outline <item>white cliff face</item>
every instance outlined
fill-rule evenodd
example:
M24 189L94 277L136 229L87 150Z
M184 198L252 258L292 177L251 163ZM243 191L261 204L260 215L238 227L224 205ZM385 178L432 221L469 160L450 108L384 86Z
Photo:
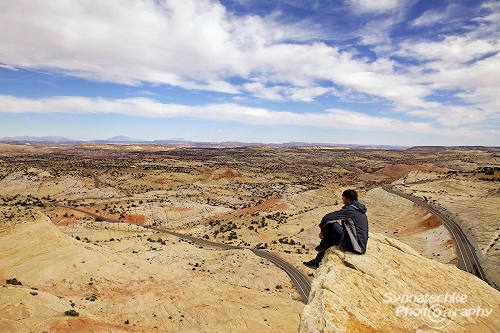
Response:
M314 277L309 302L301 312L299 333L342 332L478 332L488 333L500 332L500 293L478 278L451 265L446 265L423 257L410 247L398 241L379 234L371 234L366 254L362 255L341 251L336 247L329 249Z

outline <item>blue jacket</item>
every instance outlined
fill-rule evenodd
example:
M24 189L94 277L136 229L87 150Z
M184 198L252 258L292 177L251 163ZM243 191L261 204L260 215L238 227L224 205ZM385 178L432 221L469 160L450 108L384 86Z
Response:
M368 239L368 221L366 215L367 208L357 200L346 203L340 210L326 214L319 225L322 229L326 224L335 222L341 219L342 223L343 233L339 243L339 247L345 250L352 251L361 254L366 253L366 246Z

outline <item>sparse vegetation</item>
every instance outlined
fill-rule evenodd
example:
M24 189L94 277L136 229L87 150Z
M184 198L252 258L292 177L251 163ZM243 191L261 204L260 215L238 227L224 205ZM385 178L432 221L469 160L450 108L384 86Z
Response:
M15 278L11 278L13 279L7 279L6 282L7 284L16 285L22 285L22 283Z
M65 317L66 316L70 316L75 317L79 316L79 313L73 309L69 310L68 310L64 312Z
M317 216L327 207L338 210L339 200L333 195L337 189L353 186L362 193L387 184L404 176L411 170L432 170L439 179L471 179L483 183L500 181L500 170L495 152L442 150L438 152L358 149L303 149L231 148L219 149L175 148L144 146L139 149L129 149L125 146L96 145L87 147L62 147L55 153L40 155L4 155L0 167L0 185L4 185L0 197L0 220L3 227L36 220L47 216L66 233L89 246L106 246L117 249L128 236L112 234L119 229L136 233L134 226L152 226L174 229L204 239L257 249L267 249L291 257L309 253L312 247L303 241L304 233L317 222ZM161 237L149 235L143 238L147 248L129 248L127 252L139 257L144 251L156 256L172 243ZM482 247L489 253L498 253L495 241ZM107 231L105 237L84 234L93 230ZM436 198L424 193L424 201L437 206ZM386 232L398 237L405 232L401 229L394 228ZM93 176L99 180L99 189Z

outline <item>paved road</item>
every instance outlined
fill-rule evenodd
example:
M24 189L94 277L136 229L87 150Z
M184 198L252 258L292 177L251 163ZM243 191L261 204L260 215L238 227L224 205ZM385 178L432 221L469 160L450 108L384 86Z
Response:
M405 198L426 209L441 220L452 236L457 248L457 254L459 259L458 264L458 268L473 274L488 283L488 281L481 267L475 252L474 248L470 243L460 227L457 223L429 204L416 197L407 194L397 190L392 186L386 186L382 188L388 192Z
M88 211L73 207L64 205L54 201L55 202L51 202L52 207L53 206L62 207L68 209L74 210L85 214L95 218L97 222L98 221L104 221L114 223L120 223L120 221L114 219L110 219L102 216L98 214L94 213Z
M100 181L98 177L89 169L84 169L84 171L85 171L91 175L93 177L94 181L94 187L96 188L100 188Z
M301 295L304 303L307 304L311 287L307 277L298 269L279 257L268 252L269 251L249 248L255 255L268 260L286 272ZM163 228L153 227L151 229L177 237L210 246L226 249L244 249L245 247L236 246L234 245L214 242L199 238L174 232ZM70 206L66 206L57 202L50 203L55 206L62 207L80 212L95 218L96 220L114 223L120 223L119 221L101 216L98 214ZM100 182L98 177L89 169L84 170L93 176L95 183L95 188L99 188Z
M156 227L152 227L151 229L184 239L206 245L226 249L250 249L255 255L268 260L286 272L301 295L304 303L308 303L309 294L311 286L306 276L299 270L295 267L279 257L264 250L255 249L237 246L229 244L219 243L206 240L187 235L181 234L165 229Z
M267 259L286 272L303 298L303 302L306 304L308 303L309 295L311 287L310 283L304 274L299 270L281 258L270 253L268 251L256 249L250 249L253 253L262 258Z
M219 243L187 235L174 232L166 229L155 227L151 227L151 229L177 237L210 246L226 249L248 249L258 256L268 260L286 272L301 295L304 303L307 304L311 287L307 277L299 270L295 267L279 257L263 250L242 247L229 244ZM62 207L80 212L95 218L100 221L105 221L113 223L120 223L119 221L107 218L91 212L77 208L61 204L57 202L50 203L54 206Z

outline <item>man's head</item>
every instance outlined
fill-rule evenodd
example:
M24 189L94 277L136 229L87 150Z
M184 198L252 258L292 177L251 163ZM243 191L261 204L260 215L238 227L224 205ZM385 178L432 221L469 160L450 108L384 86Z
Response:
M358 199L358 195L356 191L352 189L348 189L350 190L345 190L342 194L342 196L344 200L344 202L355 201L359 200Z

